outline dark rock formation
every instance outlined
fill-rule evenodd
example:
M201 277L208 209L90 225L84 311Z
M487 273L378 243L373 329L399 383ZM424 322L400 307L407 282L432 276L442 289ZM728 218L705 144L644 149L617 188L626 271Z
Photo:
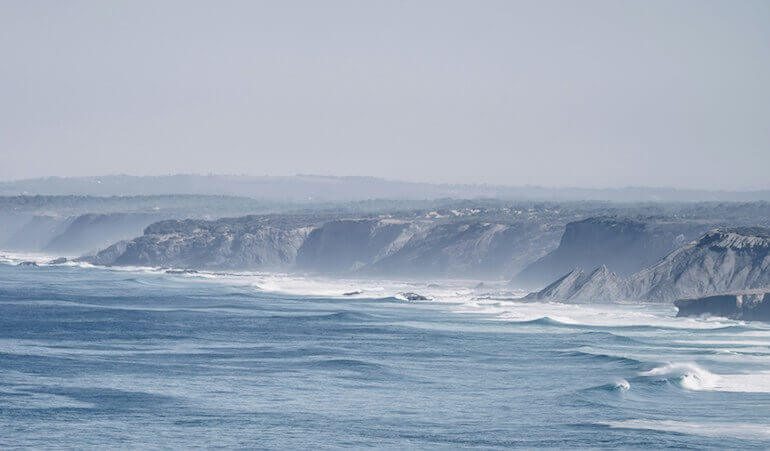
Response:
M178 270L170 269L165 271L166 274L174 274L178 275L191 274L197 274L200 272L196 270L186 269Z
M114 244L92 256L86 256L75 259L75 261L86 262L96 265L106 266L110 266L125 252L129 242L127 239Z
M682 299L675 301L678 311L677 316L700 316L704 315L725 317L738 320L770 322L770 292L766 291L724 294L689 299Z

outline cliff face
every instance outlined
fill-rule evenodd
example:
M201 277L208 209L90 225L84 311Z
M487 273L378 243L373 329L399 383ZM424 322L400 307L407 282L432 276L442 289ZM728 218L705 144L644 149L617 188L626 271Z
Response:
M191 220L180 221L176 220L164 221L149 226L143 235L126 243L122 253L119 248L109 248L97 254L92 260L104 263L108 258L108 254L117 255L108 265L171 266L193 268L282 269L293 263L298 249L310 231L309 227L279 228L261 222L243 219L213 221Z
M697 241L684 246L670 254L658 263L629 277L629 296L634 299L644 299L670 301L680 298L747 289L770 287L770 230L762 228L737 228L714 230L705 234Z
M0 211L0 247L4 249L10 249L10 247L13 243L12 237L17 233L31 220L34 215L24 212L16 212Z
M703 315L718 316L739 320L770 322L770 292L753 292L726 294L690 299L682 299L674 302L678 309L678 316L699 316Z
M119 240L127 239L139 235L146 226L163 218L159 214L139 213L110 213L106 214L86 214L75 216L61 216L35 215L30 217L22 224L17 225L14 232L8 236L2 244L2 248L10 250L32 252L42 252L63 255L77 255L98 250L107 246Z
M671 253L654 265L633 274L619 283L615 280L600 280L590 285L594 297L616 300L637 300L667 302L689 297L699 297L720 293L770 287L770 230L762 228L713 229L698 240L685 245ZM554 299L566 301L576 301L585 300L584 291L566 288L557 289L550 287L531 296L537 299Z
M367 273L401 276L488 277L494 278L509 277L524 265L543 255L552 244L557 232L536 224L510 224L479 222L457 222L441 224L428 228L423 228L413 235L401 248L365 269Z
M508 224L469 221L457 222L442 222L426 219L363 219L333 220L317 225L311 221L282 223L255 216L208 221L197 220L164 221L148 226L143 235L126 243L124 248L112 247L89 259L95 262L118 265L174 266L204 269L222 268L237 269L296 269L326 274L365 274L369 276L436 277L480 277L499 278L506 277L552 248L558 229L531 223Z
M428 223L381 219L360 219L358 220L342 220L330 221L311 231L299 249L297 255L297 266L302 269L328 273L353 271L375 263L391 255L400 249L419 231L429 226Z
M125 252L127 247L130 242L128 239L114 244L103 250L99 251L96 255L81 257L75 260L88 262L95 265L110 266Z
M70 255L96 251L105 247L117 241L131 238L141 234L143 229L152 223L161 219L158 215L134 213L112 213L108 214L84 214L73 219L61 233L52 238L41 250L45 252Z
M664 222L652 220L647 222L613 217L595 217L567 224L558 248L525 268L513 278L512 284L523 287L535 287L542 286L574 268L589 269L604 265L610 270L624 277L654 263L684 243L696 237L708 229L707 225L694 222Z
M43 215L37 215L31 217L15 230L5 241L2 247L9 250L20 251L28 251L37 252L42 250L52 239L65 230L74 219L66 217Z

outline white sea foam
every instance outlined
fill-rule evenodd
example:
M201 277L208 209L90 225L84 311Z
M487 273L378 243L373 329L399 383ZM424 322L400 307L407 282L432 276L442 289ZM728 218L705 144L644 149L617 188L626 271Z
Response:
M648 326L674 328L713 329L739 324L735 321L719 319L679 318L675 316L676 310L672 305L660 304L568 304L553 302L503 301L498 305L486 307L485 312L497 314L500 320L520 322L532 321L546 317L566 324L575 324L606 327ZM483 311L477 307L476 311Z
M668 380L678 381L682 387L692 390L704 390L713 389L719 380L718 376L693 363L670 363L663 366L654 368L639 375L644 376L661 376Z
M55 258L57 257L39 253L22 253L16 252L0 251L0 263L10 264L14 265L19 263L28 261L37 263L39 265L44 265Z
M695 329L713 329L744 323L720 318L676 318L676 308L667 304L568 304L553 302L532 302L519 300L526 291L510 289L505 282L494 282L484 281L483 287L476 287L480 280L432 280L424 282L372 279L315 277L284 273L239 271L227 272L202 271L182 274L166 274L167 268L129 266L117 267L96 267L86 262L68 262L64 265L113 271L119 271L207 280L284 294L332 297L375 298L394 297L403 292L415 292L430 298L435 302L450 304L453 311L460 313L473 313L489 315L501 321L526 322L547 318L564 324L609 327L642 326ZM22 261L34 261L42 266L55 257L49 255L0 252L0 262L16 264ZM747 340L722 343L721 338L712 344L765 346L768 342L753 342L746 334ZM768 338L769 330L760 332L763 338Z
M698 339L694 340L675 340L671 342L674 343L695 345L720 346L732 346L755 347L770 347L770 341L766 340L739 340L728 338L703 340Z
M630 388L630 384L627 380L623 379L621 379L615 383L615 387L620 390L623 391L628 391Z
M628 429L638 429L680 433L694 435L709 437L727 437L743 439L757 439L762 440L770 438L770 424L724 423L701 423L680 421L664 420L632 419L633 420L599 422L599 424L613 428Z
M703 390L733 392L747 392L770 393L770 371L763 371L741 374L715 374L694 363L688 362L681 362L677 363L671 363L640 373L641 376L650 377L660 377L666 380L678 383L684 388L690 390Z
M227 272L200 271L195 273L179 274L168 274L168 276L201 279L241 286L249 286L263 291L295 295L338 297L351 293L350 298L375 298L394 297L403 292L414 292L431 298L434 302L451 304L454 312L461 313L473 313L489 315L502 321L525 322L546 318L565 324L609 327L646 326L677 328L713 329L742 323L730 320L717 318L675 318L676 309L672 305L652 304L568 304L553 302L532 302L519 300L527 291L511 289L504 282L484 281L483 287L476 288L480 280L432 280L424 282L372 279L315 277L284 273L239 271ZM96 267L84 262L69 262L64 264L113 271L122 271L148 274L165 275L168 268L157 268L132 266L114 267ZM28 260L43 265L55 257L47 255L0 252L3 256L0 260L10 264Z

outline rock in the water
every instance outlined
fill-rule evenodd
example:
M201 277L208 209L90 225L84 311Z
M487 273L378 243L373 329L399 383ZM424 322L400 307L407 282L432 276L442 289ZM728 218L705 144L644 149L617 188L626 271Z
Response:
M171 269L170 269L165 271L166 274L198 274L198 270L185 269L181 270Z
M400 293L399 296L406 300L411 301L424 301L431 300L431 298L412 292L403 292L405 293Z
M39 266L36 262L32 261L22 261L16 266L31 267L37 267Z
M49 265L57 265L61 264L69 262L68 261L68 259L64 257L59 257L48 262Z
M679 310L677 316L698 316L705 315L725 317L738 320L770 322L770 292L764 291L724 294L688 299L677 300L675 304Z
M90 263L96 265L110 266L126 251L129 241L120 241L99 252L95 255L91 256L80 257L75 261L81 261Z
M361 290L354 290L356 291L352 291L343 293L343 296L351 296L363 294L363 291Z

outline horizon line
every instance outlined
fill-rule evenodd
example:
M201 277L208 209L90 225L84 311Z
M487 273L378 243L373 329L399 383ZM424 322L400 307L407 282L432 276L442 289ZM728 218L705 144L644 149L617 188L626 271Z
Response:
M603 186L605 187L570 185L534 185L530 184L516 185L510 185L495 183L432 182L397 179L368 175L338 175L297 173L289 175L218 173L181 173L155 174L143 174L113 173L107 174L67 176L52 175L0 180L0 185L56 179L66 180L85 179L94 179L114 177L143 178L196 177L227 177L288 179L305 177L309 178L330 179L368 179L382 182L432 186L439 187L478 187L508 189L569 190L574 189L589 191L657 190L663 190L685 192L720 193L754 193L770 191L770 187L750 189L718 189L649 185Z

